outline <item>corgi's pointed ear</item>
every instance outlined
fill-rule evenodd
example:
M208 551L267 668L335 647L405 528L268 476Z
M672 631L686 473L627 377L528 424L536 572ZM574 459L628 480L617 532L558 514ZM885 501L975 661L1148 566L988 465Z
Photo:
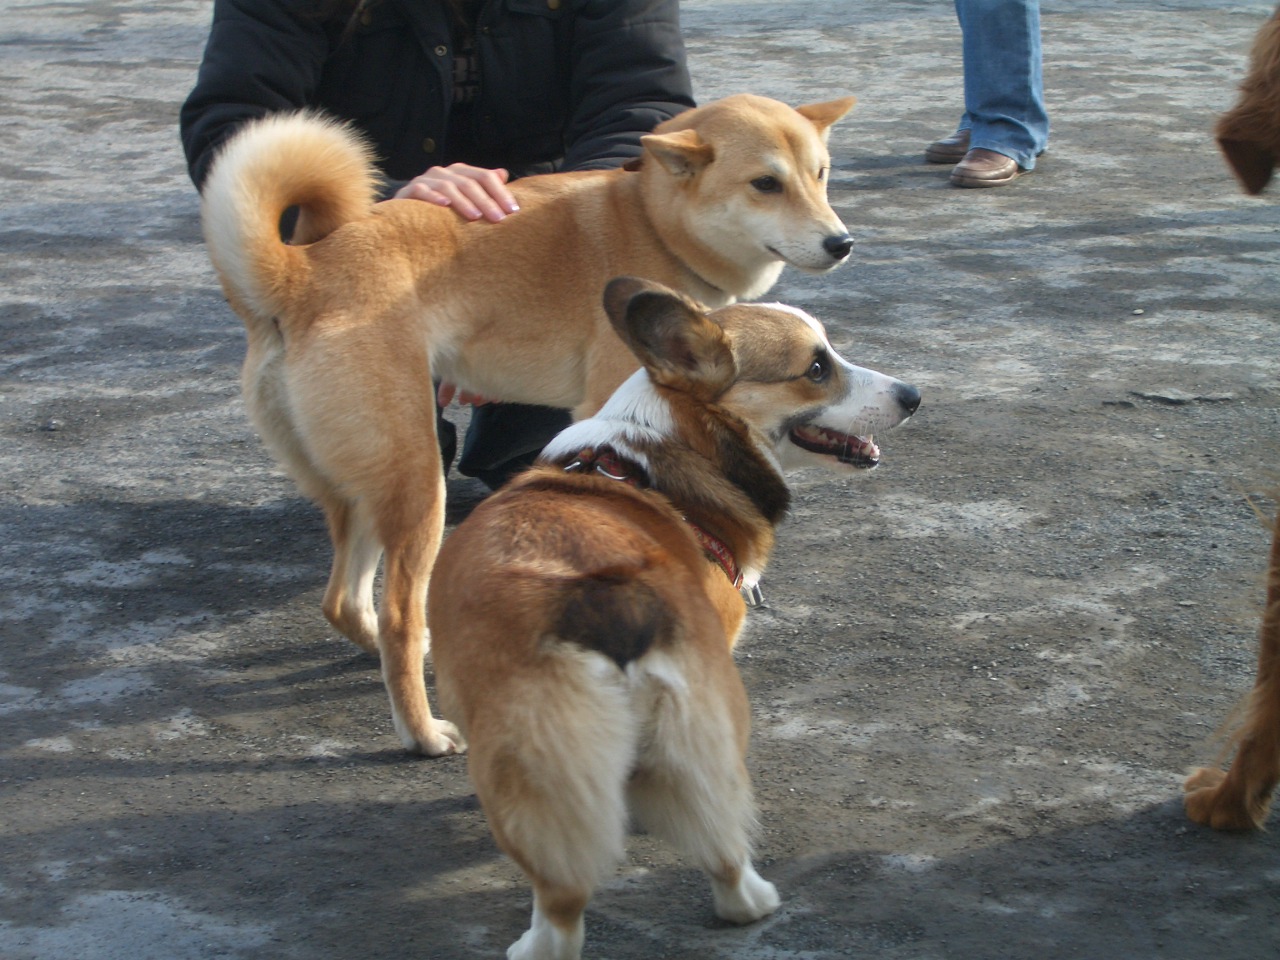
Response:
M604 297L605 308L616 331L637 356L654 382L710 399L718 396L733 383L736 369L729 343L721 327L708 317L708 311L696 302L657 283L630 277L618 277L607 285Z
M855 97L850 96L829 101L799 106L794 109L812 123L825 141L832 125L852 109L857 101Z
M711 146L702 142L695 130L688 129L666 134L649 134L641 137L641 143L647 152L671 174L678 177L690 177L695 175L713 160L714 152Z

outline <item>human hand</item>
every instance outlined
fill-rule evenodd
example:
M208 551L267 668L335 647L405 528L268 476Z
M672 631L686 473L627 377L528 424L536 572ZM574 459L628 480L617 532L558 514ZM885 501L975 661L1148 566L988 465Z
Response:
M479 406L494 402L480 394L465 390L459 391L455 385L447 382L441 382L437 391L437 403L439 409L444 409L456 398L461 405L469 404Z
M394 199L415 199L451 207L460 215L469 220L485 219L494 223L520 210L515 198L506 186L509 177L508 170L480 168L461 163L455 163L445 167L434 166L409 182L394 195Z

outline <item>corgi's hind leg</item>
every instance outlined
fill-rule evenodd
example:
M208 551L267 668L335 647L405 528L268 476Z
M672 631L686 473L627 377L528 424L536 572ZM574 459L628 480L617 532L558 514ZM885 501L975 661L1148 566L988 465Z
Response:
M752 922L772 913L781 904L775 886L758 875L751 861L751 837L755 824L753 799L745 763L745 698L739 683L722 711L699 709L693 717L681 706L666 712L658 721L657 732L628 788L633 813L646 828L667 840L698 864L710 877L716 915L738 925Z
M583 942L583 912L602 877L610 873L624 854L628 820L625 783L633 766L638 726L627 704L622 679L614 664L597 654L563 649L543 665L554 679L544 685L531 676L495 695L490 709L468 721L474 747L468 767L497 845L520 867L533 886L534 900L531 927L508 951L511 960L578 960Z
M760 876L749 858L744 858L739 864L725 862L708 872L711 879L716 916L733 923L740 924L751 923L773 913L780 906L781 900L775 886Z
M508 960L579 960L585 938L584 913L589 895L576 891L535 883L534 902L530 927L507 951Z

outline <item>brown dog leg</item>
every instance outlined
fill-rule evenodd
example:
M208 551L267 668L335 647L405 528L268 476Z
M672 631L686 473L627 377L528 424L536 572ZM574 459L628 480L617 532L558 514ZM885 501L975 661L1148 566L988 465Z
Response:
M1186 812L1193 821L1221 830L1260 829L1266 820L1275 789L1280 782L1280 517L1278 513L1274 531L1268 571L1267 601L1259 636L1258 672L1243 725L1232 739L1239 747L1229 771L1203 767L1195 770L1184 784Z

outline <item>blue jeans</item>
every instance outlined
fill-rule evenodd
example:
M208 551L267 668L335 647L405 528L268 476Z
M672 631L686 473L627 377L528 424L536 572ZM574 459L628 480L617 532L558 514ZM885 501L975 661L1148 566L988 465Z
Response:
M954 0L963 38L963 57L965 113L958 128L971 131L970 148L985 148L1013 158L1025 171L1034 168L1035 158L1047 148L1049 123L1043 99L1039 0Z

